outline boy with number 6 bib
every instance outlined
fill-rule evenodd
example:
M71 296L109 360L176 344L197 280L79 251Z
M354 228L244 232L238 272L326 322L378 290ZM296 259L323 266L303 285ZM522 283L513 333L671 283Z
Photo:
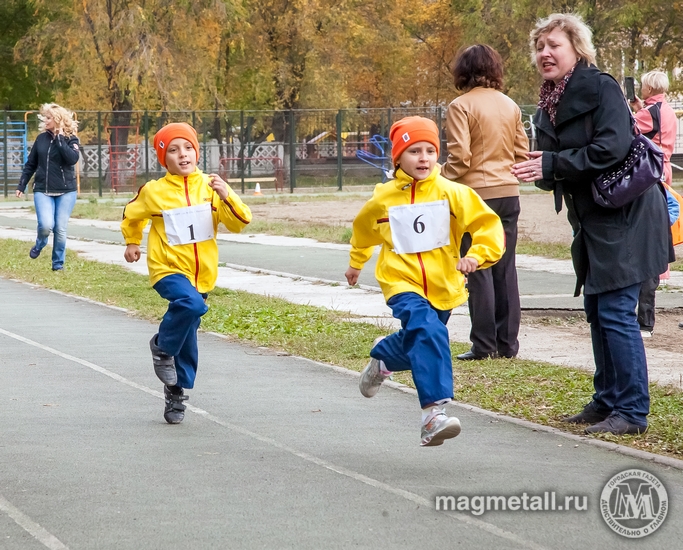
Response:
M139 261L144 226L151 220L147 251L149 275L152 287L170 303L157 332L151 339L150 345L155 373L164 384L165 403L164 418L170 424L180 423L184 418L186 396L183 389L193 389L198 363L197 332L201 318L208 310L206 303L207 293L214 288L218 269L217 227L220 221L232 232L240 232L251 220L251 211L217 174L204 174L197 167L199 147L196 130L186 123L170 123L154 135L154 146L159 162L168 171L163 178L146 183L125 207L121 229L127 245L124 255L127 262Z
M460 420L446 415L445 404L453 399L453 375L447 323L452 309L468 300L463 277L477 269L489 267L501 258L504 250L504 233L500 219L469 187L452 182L442 177L437 162L439 151L439 135L435 122L422 117L407 117L394 123L390 131L395 179L376 186L373 195L354 220L349 267L345 275L350 285L356 284L363 265L370 259L375 245L382 245L375 274L394 317L401 321L401 330L387 337L377 339L370 353L371 360L360 376L360 391L366 397L373 397L385 379L394 371L411 370L422 409L421 446L436 446L460 433ZM465 257L459 258L460 242L465 232L472 236L472 245Z

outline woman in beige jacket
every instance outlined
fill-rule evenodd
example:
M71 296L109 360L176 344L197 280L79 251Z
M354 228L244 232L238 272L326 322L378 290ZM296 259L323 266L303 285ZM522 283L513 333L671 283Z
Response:
M510 173L512 165L527 159L528 139L524 130L519 107L500 91L503 83L503 64L500 55L488 45L473 45L460 53L453 68L455 87L465 93L454 100L448 107L446 127L448 146L448 158L442 169L442 175L449 179L471 187L501 218L506 238L506 250L501 260L491 268L474 272L468 276L469 306L472 326L470 335L472 350L457 356L458 360L473 360L491 357L516 357L519 348L518 337L521 314L515 259L518 219L520 211L518 180ZM466 254L471 241L463 237L461 255Z

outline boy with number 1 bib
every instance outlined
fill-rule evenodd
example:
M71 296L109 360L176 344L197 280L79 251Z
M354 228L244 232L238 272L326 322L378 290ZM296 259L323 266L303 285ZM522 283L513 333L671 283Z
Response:
M169 301L169 307L159 327L159 332L152 337L150 344L155 372L164 385L165 403L164 418L170 424L180 423L184 418L186 396L183 389L193 389L198 363L197 332L201 318L208 310L205 300L208 292L214 288L218 269L218 249L216 239L218 223L223 223L231 232L240 232L251 220L251 211L217 174L206 175L197 168L199 145L196 131L190 125L183 123L171 123L159 130L154 138L154 146L160 164L167 169L167 174L161 179L148 182L140 188L136 196L125 208L121 227L127 246L124 256L128 262L139 261L144 226L151 220L147 251L149 275L152 286L163 298Z
M439 150L439 135L435 122L421 117L407 117L396 122L390 129L395 179L375 187L373 196L364 206L354 220L349 267L345 275L350 285L356 284L363 265L370 259L375 245L382 245L375 274L394 317L401 321L401 330L387 337L377 339L370 353L371 360L360 376L360 391L366 397L374 397L382 383L393 371L411 370L422 409L421 446L436 446L460 433L460 420L446 415L445 404L453 399L453 375L447 323L452 309L467 301L463 275L492 265L501 258L504 250L504 233L500 219L469 187L452 182L442 177L437 162ZM460 243L464 233L472 235L472 245L465 257L459 258Z

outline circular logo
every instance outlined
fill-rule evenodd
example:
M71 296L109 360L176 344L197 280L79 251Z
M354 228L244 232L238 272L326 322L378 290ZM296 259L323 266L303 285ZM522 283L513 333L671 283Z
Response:
M607 483L602 491L600 501L600 508L603 519L611 529L620 535L630 538L642 538L654 532L661 526L665 519L668 511L668 497L666 489L660 480L652 474L646 471L638 469L629 469L614 475Z

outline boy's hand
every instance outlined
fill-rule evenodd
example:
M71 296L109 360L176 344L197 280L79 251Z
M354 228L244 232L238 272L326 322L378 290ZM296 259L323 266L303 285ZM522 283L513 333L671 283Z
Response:
M456 269L465 275L473 272L477 270L478 266L478 262L473 258L465 256L459 260L457 264Z
M228 196L228 185L219 175L211 173L213 174L209 174L210 182L209 180L209 185L219 196L221 200L225 200Z
M361 271L362 270L350 267L346 270L345 276L350 286L353 286L357 284Z
M135 244L129 244L126 248L124 255L125 260L129 263L136 262L140 259L141 253L139 245Z

